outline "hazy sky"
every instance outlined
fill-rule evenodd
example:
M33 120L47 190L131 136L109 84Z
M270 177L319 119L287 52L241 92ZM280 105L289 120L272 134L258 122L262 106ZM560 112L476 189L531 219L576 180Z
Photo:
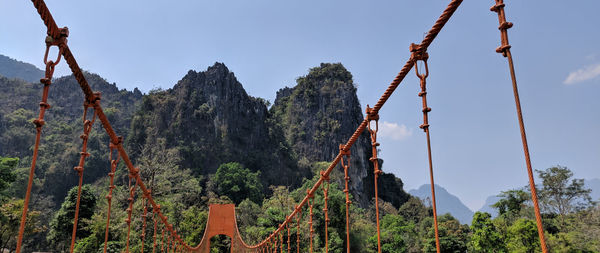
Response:
M352 72L362 106L375 102L409 57L408 45L412 42L419 42L450 1L396 1L314 0L292 1L261 0L179 1L98 1L48 0L48 4L59 26L68 26L70 30L69 45L82 68L97 73L122 88L131 89L137 87L146 92L154 87L170 88L190 69L202 71L217 61L225 63L251 95L273 100L277 89L295 84L295 79L322 62L341 62ZM472 209L479 209L487 196L528 184L506 60L493 50L500 44L497 15L489 10L494 1L466 0L429 49L430 77L428 81L431 132L436 182L458 196ZM507 19L516 25L509 30L534 168L542 169L558 164L570 167L578 178L600 178L600 99L600 35L598 31L600 2L593 0L576 1L507 1ZM382 128L380 136L384 169L402 178L407 190L428 182L425 136L418 127L422 122L418 83L413 72L408 77L381 111ZM43 24L30 1L0 0L0 53L42 67L45 32ZM57 75L68 74L66 63L57 68Z

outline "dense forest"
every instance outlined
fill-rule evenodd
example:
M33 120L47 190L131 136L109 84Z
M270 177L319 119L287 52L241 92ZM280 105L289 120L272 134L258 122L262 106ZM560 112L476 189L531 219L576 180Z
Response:
M156 200L187 243L195 246L202 238L210 203L235 203L240 234L248 245L256 243L276 229L301 199L338 152L338 146L350 136L363 117L352 76L341 64L323 64L310 70L306 76L299 77L295 86L279 90L274 103L248 95L233 73L221 62L202 72L190 71L172 88L153 90L144 95L138 90L120 90L97 75L86 72L86 77L94 90L101 92L104 110L117 132L123 135L127 149ZM53 81L49 101L52 106L46 118L26 230L25 252L41 251L68 252L77 193L77 173L72 169L77 163L81 146L83 97L74 78L66 75ZM30 121L36 117L41 88L32 75L40 74L22 63L11 63L12 59L0 58L0 66L10 66L11 76L0 72L0 249L14 250L30 163L35 130ZM499 192L500 199L494 206L500 214L493 218L487 213L476 212L470 225L462 224L448 213L438 215L442 252L539 252L539 241L527 187ZM558 166L537 171L540 181L538 185L546 238L552 252L600 252L600 206L590 198L590 190L565 167ZM427 202L404 192L402 180L385 172L381 177L380 198L382 252L435 252L432 211ZM108 138L100 125L95 124L87 147L91 155L86 161L75 252L102 252L108 206L106 198L109 188ZM367 135L363 135L353 148L351 166L351 252L377 252L377 245L370 143ZM128 180L126 167L119 163L115 180L108 247L110 252L122 252L127 233ZM345 252L345 202L343 169L335 168L329 192L329 251ZM141 233L146 235L144 251L152 252L153 219L150 209L146 227L141 215L146 203L137 195L133 210L131 252L141 252ZM314 203L314 243L318 253L323 250L324 239L323 196L319 190ZM292 240L299 234L302 239L301 252L307 252L309 230L305 209L299 231L291 228ZM228 252L229 237L212 238L213 252Z

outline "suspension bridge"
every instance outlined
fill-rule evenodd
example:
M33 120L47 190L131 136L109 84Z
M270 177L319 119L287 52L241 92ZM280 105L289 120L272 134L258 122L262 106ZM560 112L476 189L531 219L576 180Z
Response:
M255 245L248 245L242 239L237 227L234 204L218 205L211 205L203 238L199 245L190 245L185 242L154 199L151 191L143 181L140 175L140 169L134 166L123 146L123 138L117 135L104 112L101 103L101 94L92 90L67 43L69 32L67 27L59 28L43 0L31 0L47 29L46 50L44 57L45 75L40 81L43 85L43 91L38 118L33 121L36 128L35 144L19 230L16 252L21 252L26 221L42 131L45 122L43 117L50 106L47 102L55 66L64 58L84 93L84 103L82 145L79 162L74 168L78 174L79 180L73 227L69 250L73 252L76 240L79 209L85 162L87 156L87 142L94 123L99 120L110 139L109 147L111 166L109 174L109 190L106 198L108 206L103 253L107 251L115 174L118 163L122 163L128 168L128 185L129 193L126 223L127 227L127 235L125 243L125 252L130 252L130 237L134 203L136 196L141 195L143 209L140 213L143 221L140 237L142 245L140 252L144 253L144 243L152 244L152 252L210 252L210 238L217 235L228 235L231 239L231 252L292 252L293 248L299 253L301 243L307 245L310 252L313 252L313 205L316 192L322 190L324 201L325 239L324 248L327 253L329 248L328 229L329 215L327 206L330 175L333 169L340 164L344 171L345 189L345 222L346 228L344 241L346 252L350 252L350 200L348 184L349 180L350 150L361 134L366 130L370 135L373 155L370 159L374 166L374 186L378 252L381 252L380 226L379 221L378 176L382 173L377 155L377 139L379 112L396 89L413 68L420 81L421 90L418 95L422 100L423 124L419 126L426 134L436 248L440 252L432 157L429 132L428 113L432 110L427 105L427 96L426 81L429 74L427 49L461 4L463 0L452 0L420 43L410 45L410 57L397 75L373 107L367 106L365 118L345 144L340 144L338 154L326 170L320 172L320 178L306 193L304 197L271 234ZM495 50L507 58L517 112L531 194L542 252L548 252L545 240L523 120L514 67L507 30L514 25L506 20L503 0L496 0L490 10L498 14L501 45ZM301 241L300 228L301 222L307 222L309 227L308 241ZM50 47L58 47L58 54L55 60L48 60ZM146 235L147 225L153 226L153 234ZM308 212L307 220L303 219L302 212ZM423 63L423 68L419 71L418 62ZM296 225L295 234L290 233Z

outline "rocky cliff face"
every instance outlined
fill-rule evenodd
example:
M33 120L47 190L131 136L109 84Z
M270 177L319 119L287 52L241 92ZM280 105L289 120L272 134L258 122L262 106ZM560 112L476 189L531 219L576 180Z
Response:
M215 172L220 164L230 162L239 162L254 171L262 171L261 175L264 186L279 185L297 186L308 173L298 170L294 159L288 150L281 131L273 130L265 100L248 96L242 86L224 64L218 63L203 72L190 71L173 88L163 91L153 92L144 98L140 109L134 117L128 143L133 157L139 157L141 149L144 145L152 145L157 138L165 138L168 148L177 148L181 157L180 167L190 168L198 174L207 175Z
M274 118L281 124L288 142L297 154L300 161L332 161L339 152L339 144L344 144L354 132L364 118L361 107L356 94L356 88L353 82L351 73L346 70L341 64L329 64L323 63L318 67L311 69L308 75L298 78L296 87L280 89L277 93L277 97L271 110ZM350 189L356 201L362 206L367 206L374 196L373 167L369 159L372 154L369 134L365 132L352 147L351 154L351 163L349 172L351 179ZM407 201L408 195L402 190L402 182L391 174L386 174L381 177L380 189L382 193L381 198L398 206Z

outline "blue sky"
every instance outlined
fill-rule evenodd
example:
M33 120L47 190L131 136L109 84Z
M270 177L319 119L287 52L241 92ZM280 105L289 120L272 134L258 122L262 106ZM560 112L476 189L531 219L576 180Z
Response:
M341 62L352 72L362 106L374 103L409 57L408 47L411 42L419 42L449 1L395 1L317 0L291 1L260 0L184 1L98 1L48 0L48 4L59 26L68 26L70 30L69 44L82 68L97 73L122 88L148 90L158 87L171 88L189 69L203 70L217 61L224 62L237 77L251 95L273 100L277 89L295 84L295 78L306 74L308 69L322 62ZM436 182L458 196L472 209L480 208L486 197L527 183L525 167L506 60L493 50L500 44L497 15L488 10L494 1L466 0L430 48L428 98L431 108L430 119ZM600 98L600 35L598 31L600 2L592 0L576 1L507 1L507 19L516 25L509 30L534 168L542 169L558 164L570 167L580 178L600 178ZM381 111L382 128L380 136L384 169L402 178L408 190L428 182L425 136L418 127L422 120L417 80L412 72ZM41 67L44 45L45 29L30 1L0 0L0 53ZM66 63L57 68L57 75L68 74Z

